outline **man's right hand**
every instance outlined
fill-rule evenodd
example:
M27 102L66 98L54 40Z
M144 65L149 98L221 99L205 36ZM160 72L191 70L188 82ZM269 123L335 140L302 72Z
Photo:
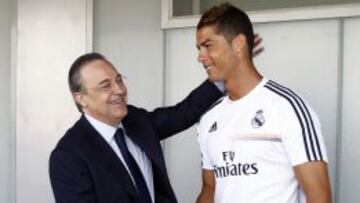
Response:
M255 34L254 42L253 53L253 58L257 56L263 52L264 51L264 47L262 46L260 46L262 41L262 39L260 35L256 33Z

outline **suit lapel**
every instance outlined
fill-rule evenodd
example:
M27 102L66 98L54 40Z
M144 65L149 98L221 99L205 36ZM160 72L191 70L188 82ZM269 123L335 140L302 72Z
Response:
M94 155L97 159L99 163L103 165L114 177L114 180L118 179L119 182L129 194L135 196L136 194L131 178L129 176L128 172L123 164L119 159L113 150L109 145L97 131L91 125L83 115L80 121L81 125L84 129L83 130L88 137L90 142L92 142L90 146L94 146L93 151L94 151Z

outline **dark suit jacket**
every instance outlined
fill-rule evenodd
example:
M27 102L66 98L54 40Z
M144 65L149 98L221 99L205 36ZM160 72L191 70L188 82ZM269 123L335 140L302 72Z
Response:
M83 115L66 133L61 139L51 154L49 170L51 183L55 197L57 203L139 203L135 193L135 189L129 176L124 166L112 149L102 137L91 125ZM220 91L211 83L206 81L189 95L186 99L174 106L170 107L158 108L151 112L129 105L128 108L128 114L122 122L129 137L144 151L151 161L153 170L155 197L155 203L176 203L177 201L169 181L163 155L159 141L177 133L189 127L199 120L200 117L221 95Z

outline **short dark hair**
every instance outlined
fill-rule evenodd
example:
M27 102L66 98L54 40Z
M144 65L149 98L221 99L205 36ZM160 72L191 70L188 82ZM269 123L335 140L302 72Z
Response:
M252 24L248 16L245 12L229 3L224 3L213 7L203 13L197 25L197 30L207 26L215 26L215 30L217 34L223 35L226 40L230 43L236 36L240 34L244 34L247 40L248 50L251 58L252 54L252 50L254 46L254 36Z
M82 55L75 60L71 66L69 71L68 78L68 82L70 90L73 93L79 92L86 91L83 85L80 72L82 68L83 67L88 64L96 60L102 60L109 63L107 59L102 55L98 53L94 52L90 53L89 53ZM75 101L77 107L80 112L82 113L83 111L80 105Z

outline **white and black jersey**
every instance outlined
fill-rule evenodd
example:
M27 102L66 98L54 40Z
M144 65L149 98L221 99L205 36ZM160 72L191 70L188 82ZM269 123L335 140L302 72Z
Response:
M270 80L263 79L251 92L239 100L233 101L227 96L203 116L198 127L199 140L202 157L202 169L213 170L216 178L215 203L245 202L250 203L295 203L304 202L304 196L294 175L293 166L312 161L327 161L327 155L322 136L320 124L317 116L308 104L291 90Z

